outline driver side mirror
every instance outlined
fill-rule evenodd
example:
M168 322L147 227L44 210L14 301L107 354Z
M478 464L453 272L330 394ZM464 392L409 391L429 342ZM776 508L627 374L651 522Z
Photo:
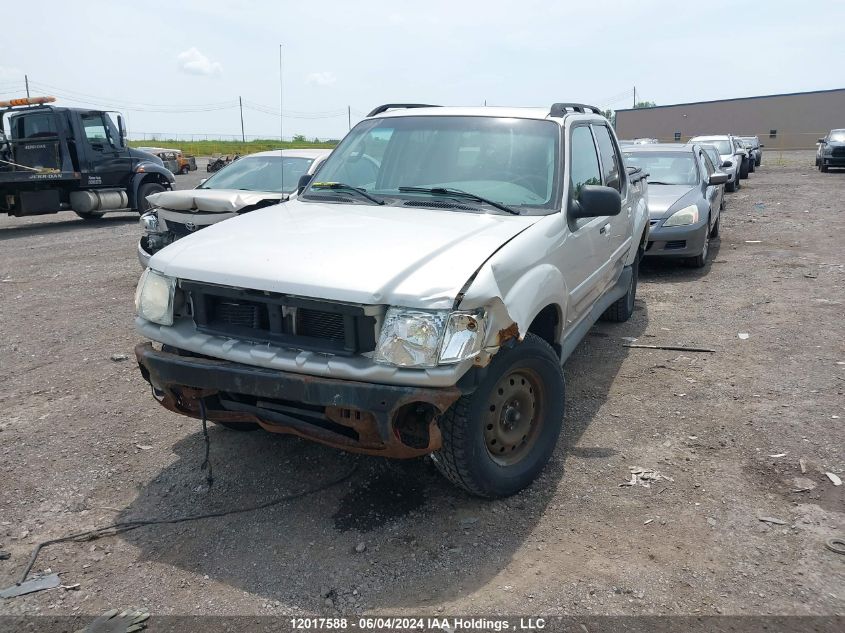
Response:
M617 216L621 211L621 195L615 188L597 185L583 185L580 190L577 199L573 200L569 208L569 217L573 219L609 216Z
M729 168L733 166L733 162L731 161L727 161L727 160L723 162L722 162L720 166L722 168Z
M727 183L729 178L728 174L720 172L715 172L709 176L709 185L718 185Z
M819 138L817 142L817 143L822 144L826 143L824 138Z
M125 125L123 120L122 115L118 115L117 118L120 143L121 148L126 148L126 132Z
M308 174L304 174L298 179L297 191L297 195L301 194L304 189L308 186L312 178L312 176Z

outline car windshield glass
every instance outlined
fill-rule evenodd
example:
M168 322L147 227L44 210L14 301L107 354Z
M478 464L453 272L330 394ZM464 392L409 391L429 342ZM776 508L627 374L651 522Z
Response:
M711 148L706 148L704 151L711 160L714 166L718 169L722 162L721 158L719 154L715 149Z
M626 152L626 164L640 167L649 175L647 179L650 184L677 185L694 185L698 183L698 171L693 153L669 152Z
M733 152L730 141L725 139L714 139L694 138L689 142L697 142L706 143L712 145L716 148L720 155L725 155L732 154Z
M299 178L306 173L314 160L309 158L284 157L268 155L260 156L245 157L235 161L209 178L199 189L235 189L281 193L291 193L297 189ZM280 167L284 160L284 175Z
M832 142L845 142L845 130L839 130L831 132L828 140Z
M390 205L404 205L413 200L415 205L446 208L446 204L459 211L497 211L495 206L463 195L457 203L438 192L428 192L413 188L459 190L511 208L520 206L523 212L541 212L556 207L560 127L552 121L484 116L401 116L367 120L356 126L334 151L320 170L320 183L340 183L361 189L386 201ZM318 200L328 194L316 187L309 187L302 199Z
M746 145L750 147L755 147L756 143L755 139L751 137L741 137L741 139Z

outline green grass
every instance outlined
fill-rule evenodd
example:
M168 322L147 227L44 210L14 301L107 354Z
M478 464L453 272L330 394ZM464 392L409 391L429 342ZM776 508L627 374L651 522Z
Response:
M288 149L311 149L332 148L336 145L332 143L323 143L291 141L280 142L272 139L258 139L245 142L220 140L201 140L191 141L168 139L157 139L133 140L127 141L131 147L159 147L180 149L185 155L204 156L211 156L217 154L233 154L238 153L242 155L281 148Z

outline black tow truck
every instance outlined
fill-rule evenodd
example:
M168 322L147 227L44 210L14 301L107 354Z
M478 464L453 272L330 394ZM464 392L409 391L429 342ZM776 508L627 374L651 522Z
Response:
M130 209L142 213L149 209L148 195L171 189L175 178L159 158L151 154L128 147L122 115L105 111L47 105L55 101L55 97L32 97L0 102L0 212L19 217L54 213L70 209L84 219L97 219L107 212Z

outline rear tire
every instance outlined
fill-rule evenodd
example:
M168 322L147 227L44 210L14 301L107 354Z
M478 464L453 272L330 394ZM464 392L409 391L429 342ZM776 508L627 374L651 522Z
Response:
M748 169L749 173L754 173L755 169L756 161L752 160L749 159L749 165Z
M736 191L736 181L732 181L734 182L730 182L726 183L726 191L732 193Z
M138 189L137 200L136 202L137 212L142 215L151 209L151 204L146 200L149 195L166 191L166 188L162 185L156 182L149 182L141 185Z
M739 175L739 179L748 179L749 167L747 159L743 159L740 166Z
M625 322L630 318L633 313L638 281L638 271L642 253L638 250L637 254L634 261L631 266L631 278L627 293L622 297L616 301L601 315L600 320L608 322Z
M552 455L563 423L565 391L564 377L560 361L549 343L532 333L528 333L523 342L499 351L494 357L482 381L474 393L461 397L439 420L444 445L431 456L441 474L455 485L478 497L497 498L511 496L529 485L540 473Z
M106 211L82 212L78 211L74 211L79 217L85 220L97 220L101 219L104 215Z

